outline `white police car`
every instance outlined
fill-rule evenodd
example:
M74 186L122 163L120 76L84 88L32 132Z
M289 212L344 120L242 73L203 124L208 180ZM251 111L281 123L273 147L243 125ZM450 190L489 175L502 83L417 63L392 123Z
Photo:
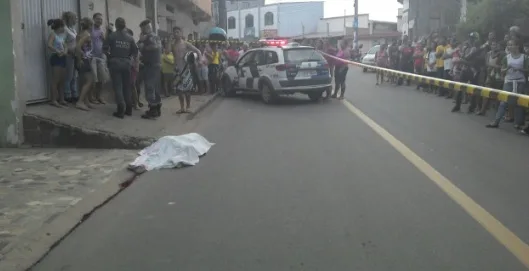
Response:
M295 43L277 46L269 46L250 50L240 57L234 66L227 67L222 77L222 93L226 96L232 96L238 91L259 93L262 99L266 103L272 103L279 95L291 95L295 93L299 93L306 94L312 101L318 101L322 96L323 92L330 91L332 87L328 64L322 54L312 47L304 46Z

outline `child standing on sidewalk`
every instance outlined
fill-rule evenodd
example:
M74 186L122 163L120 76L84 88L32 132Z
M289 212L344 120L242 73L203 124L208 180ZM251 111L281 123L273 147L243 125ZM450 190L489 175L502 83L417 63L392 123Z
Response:
M172 90L174 75L174 58L173 53L172 53L170 48L170 44L166 45L168 46L165 46L162 58L162 76L163 88L165 96L168 97L170 96L170 90Z

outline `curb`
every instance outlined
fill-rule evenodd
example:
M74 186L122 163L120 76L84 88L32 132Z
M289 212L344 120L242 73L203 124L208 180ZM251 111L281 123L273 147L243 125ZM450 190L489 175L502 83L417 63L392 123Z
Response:
M195 117L212 103L220 96L220 92L216 92L204 103L199 106L195 111L189 114L188 113L187 120L191 120L195 118Z
M21 235L18 240L11 243L0 252L0 270L5 271L16 271L27 270L33 267L42 259L57 245L87 219L89 218L92 213L116 196L133 182L138 175L125 169L115 173L108 182L97 188L95 192L89 194L78 203L57 216L54 220L47 224L44 224L39 230Z
M25 143L37 147L68 147L81 148L104 149L142 149L156 141L152 138L128 136L115 134L111 132L98 130L88 129L76 126L68 125L54 120L31 114L26 113L23 117L24 127L24 133Z

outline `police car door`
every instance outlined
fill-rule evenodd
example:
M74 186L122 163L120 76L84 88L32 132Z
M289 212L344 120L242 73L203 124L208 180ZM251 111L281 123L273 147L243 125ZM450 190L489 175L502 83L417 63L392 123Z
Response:
M247 78L252 77L250 71L250 66L254 60L255 52L257 51L249 51L240 58L238 62L236 67L238 76L237 83L238 87L242 89L246 89L248 87L247 86L246 82Z
M250 65L249 68L251 76L251 78L246 79L247 87L248 88L254 90L258 90L258 83L260 76L264 74L266 72L265 69L266 65L265 52L264 50L257 50L254 57L255 65Z
M276 87L275 82L280 79L279 78L280 76L279 72L280 73L276 68L278 66L279 60L277 52L270 50L266 50L265 52L264 50L265 60L265 65L261 66L263 67L258 67L261 69L260 73L261 77L263 75L267 76L271 80L274 85L274 87Z

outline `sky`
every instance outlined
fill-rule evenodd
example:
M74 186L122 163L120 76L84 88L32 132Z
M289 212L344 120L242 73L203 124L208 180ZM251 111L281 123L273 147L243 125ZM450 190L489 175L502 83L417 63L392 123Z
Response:
M403 6L395 0L358 0L359 4L359 14L369 14L369 19L374 20L397 22L397 9ZM324 7L324 17L328 17L343 16L345 11L346 15L354 15L354 0L322 0L325 2ZM305 2L311 0L266 0L266 4L271 4L281 2Z

